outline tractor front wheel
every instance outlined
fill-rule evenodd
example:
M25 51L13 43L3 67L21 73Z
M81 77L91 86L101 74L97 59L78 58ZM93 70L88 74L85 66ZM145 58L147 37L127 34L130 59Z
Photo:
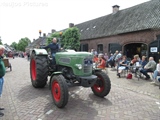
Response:
M68 102L68 95L69 97L68 92L68 87L66 82L63 76L61 75L56 75L52 77L51 80L51 92L53 99L54 102L57 107L61 108L65 107L65 106Z
M96 96L103 97L109 94L111 87L110 79L109 79L108 75L101 71L96 71L98 72L95 72L96 77L97 75L97 81L96 82L91 88L93 92Z
M31 80L33 87L38 88L42 88L46 85L48 74L48 69L47 56L37 56L33 53L32 52L30 63L30 72Z

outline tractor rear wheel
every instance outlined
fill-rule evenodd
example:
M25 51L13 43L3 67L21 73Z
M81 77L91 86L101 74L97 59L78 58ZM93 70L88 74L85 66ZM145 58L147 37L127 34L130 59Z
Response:
M93 92L96 96L103 97L109 94L111 87L110 79L109 79L108 75L101 71L96 71L95 74L97 77L97 81L96 82L91 88Z
M63 76L61 75L56 75L52 77L51 80L51 92L53 99L54 102L57 107L61 108L65 107L65 106L68 102L68 87L66 82Z
M31 80L33 87L38 88L42 88L46 85L48 78L47 80L48 74L48 69L47 56L37 56L33 53L32 52L30 63L30 72Z

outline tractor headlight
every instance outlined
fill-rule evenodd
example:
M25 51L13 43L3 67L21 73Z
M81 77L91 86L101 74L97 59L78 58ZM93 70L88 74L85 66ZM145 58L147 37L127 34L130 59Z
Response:
M96 63L93 63L93 67L95 70L96 66Z
M75 64L75 65L79 70L82 69L82 64Z

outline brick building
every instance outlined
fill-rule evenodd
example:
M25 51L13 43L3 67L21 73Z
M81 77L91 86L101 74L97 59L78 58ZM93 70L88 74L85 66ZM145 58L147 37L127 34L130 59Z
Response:
M76 25L74 26L78 27L81 35L81 46L80 50L83 51L91 51L89 50L93 48L95 49L99 52L107 53L111 52L114 53L116 49L117 50L122 51L122 53L128 55L126 56L132 58L134 54L139 54L140 56L145 55L154 57L157 62L160 57L160 4L160 0L151 0L151 1L140 4L123 10L119 10L119 6L117 5L113 6L113 11L111 14L104 16L88 21Z
M110 14L91 20L78 24L74 25L73 23L70 23L69 26L70 27L76 26L79 30L81 35L80 38L81 44L80 51L89 51L94 48L99 53L113 53L117 50L122 51L123 54L127 55L128 58L133 58L133 55L138 54L141 56L144 55L149 56L153 56L155 59L157 63L159 58L160 60L160 0L150 0L150 1L131 7L126 9L120 10L118 5L113 6L113 12ZM36 45L40 46L41 42L46 43L46 39L42 40L38 38L37 40L32 43L29 47L35 48ZM46 36L50 36L51 33L50 33ZM53 29L52 33L56 31L54 30ZM66 29L62 30L60 31L65 31Z

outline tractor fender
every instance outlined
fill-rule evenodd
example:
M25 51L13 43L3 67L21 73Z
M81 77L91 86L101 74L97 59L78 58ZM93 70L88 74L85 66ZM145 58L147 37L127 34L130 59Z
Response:
M31 49L31 54L34 53L36 54L34 55L48 55L47 51L44 49L33 49L32 51Z
M54 75L62 74L62 72L60 71L56 71L58 72L53 72L51 75L52 78Z
M98 68L94 68L92 71L93 74L98 71L102 71L102 69Z
M94 68L93 71L101 71L103 69L99 68Z
M49 89L51 89L51 80L54 75L58 75L63 73L59 71L60 72L53 72L51 75L49 83Z

